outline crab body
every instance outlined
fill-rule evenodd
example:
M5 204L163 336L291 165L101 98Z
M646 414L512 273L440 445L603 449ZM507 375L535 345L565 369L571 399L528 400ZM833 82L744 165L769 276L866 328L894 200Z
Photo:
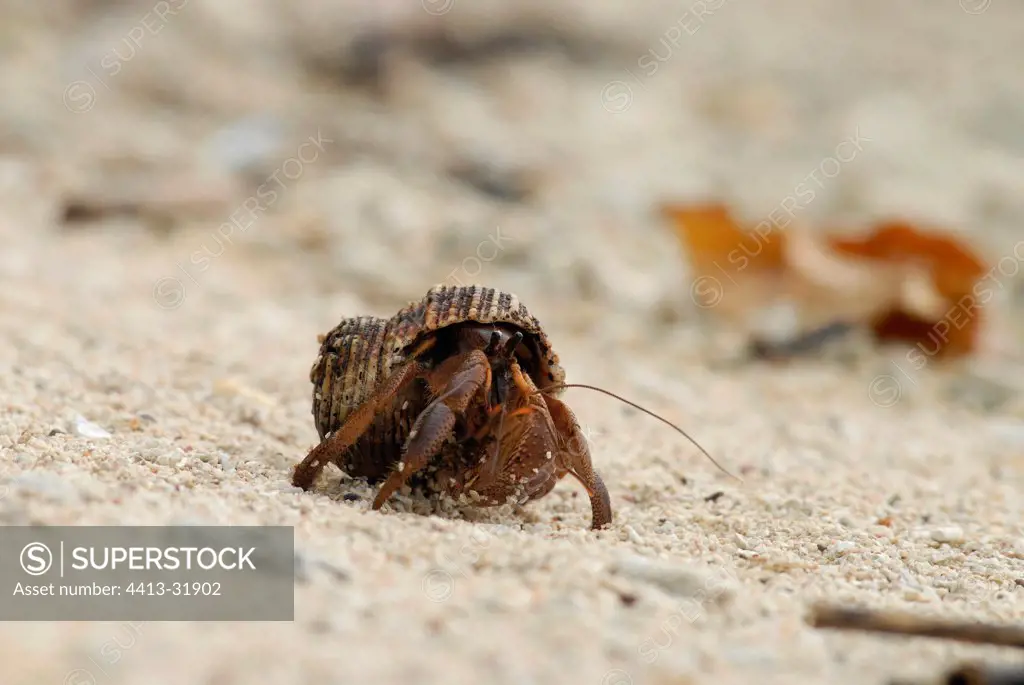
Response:
M326 463L334 463L349 475L383 483L372 508L376 509L404 483L432 492L475 493L481 505L501 504L511 497L523 502L543 496L568 472L587 487L593 506L592 526L599 527L612 518L606 489L590 464L590 456L573 415L554 392L538 392L538 388L564 382L565 374L539 322L514 295L483 286L435 287L390 318L361 316L344 319L322 339L320 352L310 371L313 393L312 414L321 441L296 468L292 483L308 490Z

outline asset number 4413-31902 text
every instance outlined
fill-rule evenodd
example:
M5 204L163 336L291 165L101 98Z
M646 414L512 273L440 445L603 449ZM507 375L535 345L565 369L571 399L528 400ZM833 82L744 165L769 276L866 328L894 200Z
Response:
M221 582L139 582L127 585L125 592L130 595L157 596L221 596Z

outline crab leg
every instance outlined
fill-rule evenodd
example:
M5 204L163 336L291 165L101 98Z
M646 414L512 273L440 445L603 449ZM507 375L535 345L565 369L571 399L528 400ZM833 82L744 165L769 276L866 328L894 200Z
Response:
M449 374L446 364L437 369L427 381L433 387L440 384L442 378L447 378L447 390L428 405L419 415L414 423L404 449L402 458L395 469L381 486L372 504L372 510L378 510L388 498L402 486L411 474L423 468L441 449L455 427L456 416L464 413L472 400L481 389L489 389L491 374L489 360L481 350L472 350L463 357L452 359L458 361L458 368Z
M570 443L558 451L564 466L587 490L592 506L592 529L599 529L612 521L612 512L609 495L606 487L598 473L594 471L587 442L572 411L562 401L544 394L544 400L547 405L558 435L563 438L568 437Z
M496 416L500 419L496 430L497 442L494 452L486 468L465 486L476 485L478 489L485 489L495 483L503 464L515 461L522 451L538 448L531 442L544 436L533 434L532 420L519 424L518 430L512 427L518 423L509 420L532 413L537 407L528 404L500 417L498 415L507 408L503 405L496 405L488 411L488 421L478 433L478 438L493 430L492 423ZM508 370L514 385L521 398L529 399L536 388L523 373L514 359L509 366ZM505 445L506 451L514 450L510 459L503 459L501 452L502 444L507 438L511 438ZM509 430L504 430L507 421Z
M348 416L342 426L312 449L302 462L295 467L292 478L292 484L306 490L310 488L322 470L327 464L340 459L344 454L370 426L381 407L394 397L416 378L426 373L425 367L417 360L410 360L394 371L372 396L368 398Z

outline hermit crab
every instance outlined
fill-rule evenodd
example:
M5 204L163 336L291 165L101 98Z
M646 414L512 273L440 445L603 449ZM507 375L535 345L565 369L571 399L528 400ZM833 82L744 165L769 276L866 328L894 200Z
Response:
M512 500L520 504L545 496L566 475L572 475L588 491L591 507L591 528L599 529L613 520L608 490L593 466L586 440L572 411L560 398L566 375L539 322L514 295L488 287L438 285L390 318L363 316L345 318L322 338L320 351L309 373L313 388L312 414L321 441L293 470L292 484L308 491L328 462L350 475L380 486L371 507L376 511L406 483L436 493L473 496L478 505L493 506Z

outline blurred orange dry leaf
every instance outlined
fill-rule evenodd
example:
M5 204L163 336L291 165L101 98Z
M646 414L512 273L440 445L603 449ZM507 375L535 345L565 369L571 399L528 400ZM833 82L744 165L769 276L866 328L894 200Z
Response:
M986 272L986 266L975 253L949 236L935 230L924 231L900 220L880 224L873 233L859 240L850 238L832 237L829 244L838 252L880 262L914 264L927 271L934 289L944 301L946 309L938 319L923 317L899 308L888 311L876 318L872 323L876 337L882 341L892 340L919 344L925 352L939 356L961 356L976 349L981 325L983 303L975 295L975 287Z
M890 221L877 226L874 232L860 239L835 236L830 238L831 247L841 253L878 260L894 262L916 260L927 265L939 293L948 299L958 298L970 292L976 282L985 273L986 268L977 255L951 237L935 229L924 230L916 228L905 222Z
M737 273L747 268L781 271L784 267L781 232L769 230L756 232L743 230L723 204L706 204L690 206L668 205L663 208L663 213L674 222L675 227L695 267L717 266L726 276L730 272Z
M737 318L744 317L751 307L751 301L762 302L767 294L777 292L785 272L782 237L778 232L753 233L743 230L734 219L726 207L720 204L710 203L690 206L670 205L662 207L662 214L672 222L696 276L690 295L699 306L706 308L714 307L717 313Z
M918 345L927 356L959 356L975 350L981 322L981 303L973 291L987 268L973 252L952 237L935 230L924 230L903 222L886 222L864 237L818 234L794 224L781 228L766 220L751 230L743 229L723 204L711 203L692 205L664 205L660 211L670 221L695 274L691 295L698 306L712 308L728 317L747 317L783 298L796 304L805 319L820 324L840 320L869 326L878 341L899 341Z

